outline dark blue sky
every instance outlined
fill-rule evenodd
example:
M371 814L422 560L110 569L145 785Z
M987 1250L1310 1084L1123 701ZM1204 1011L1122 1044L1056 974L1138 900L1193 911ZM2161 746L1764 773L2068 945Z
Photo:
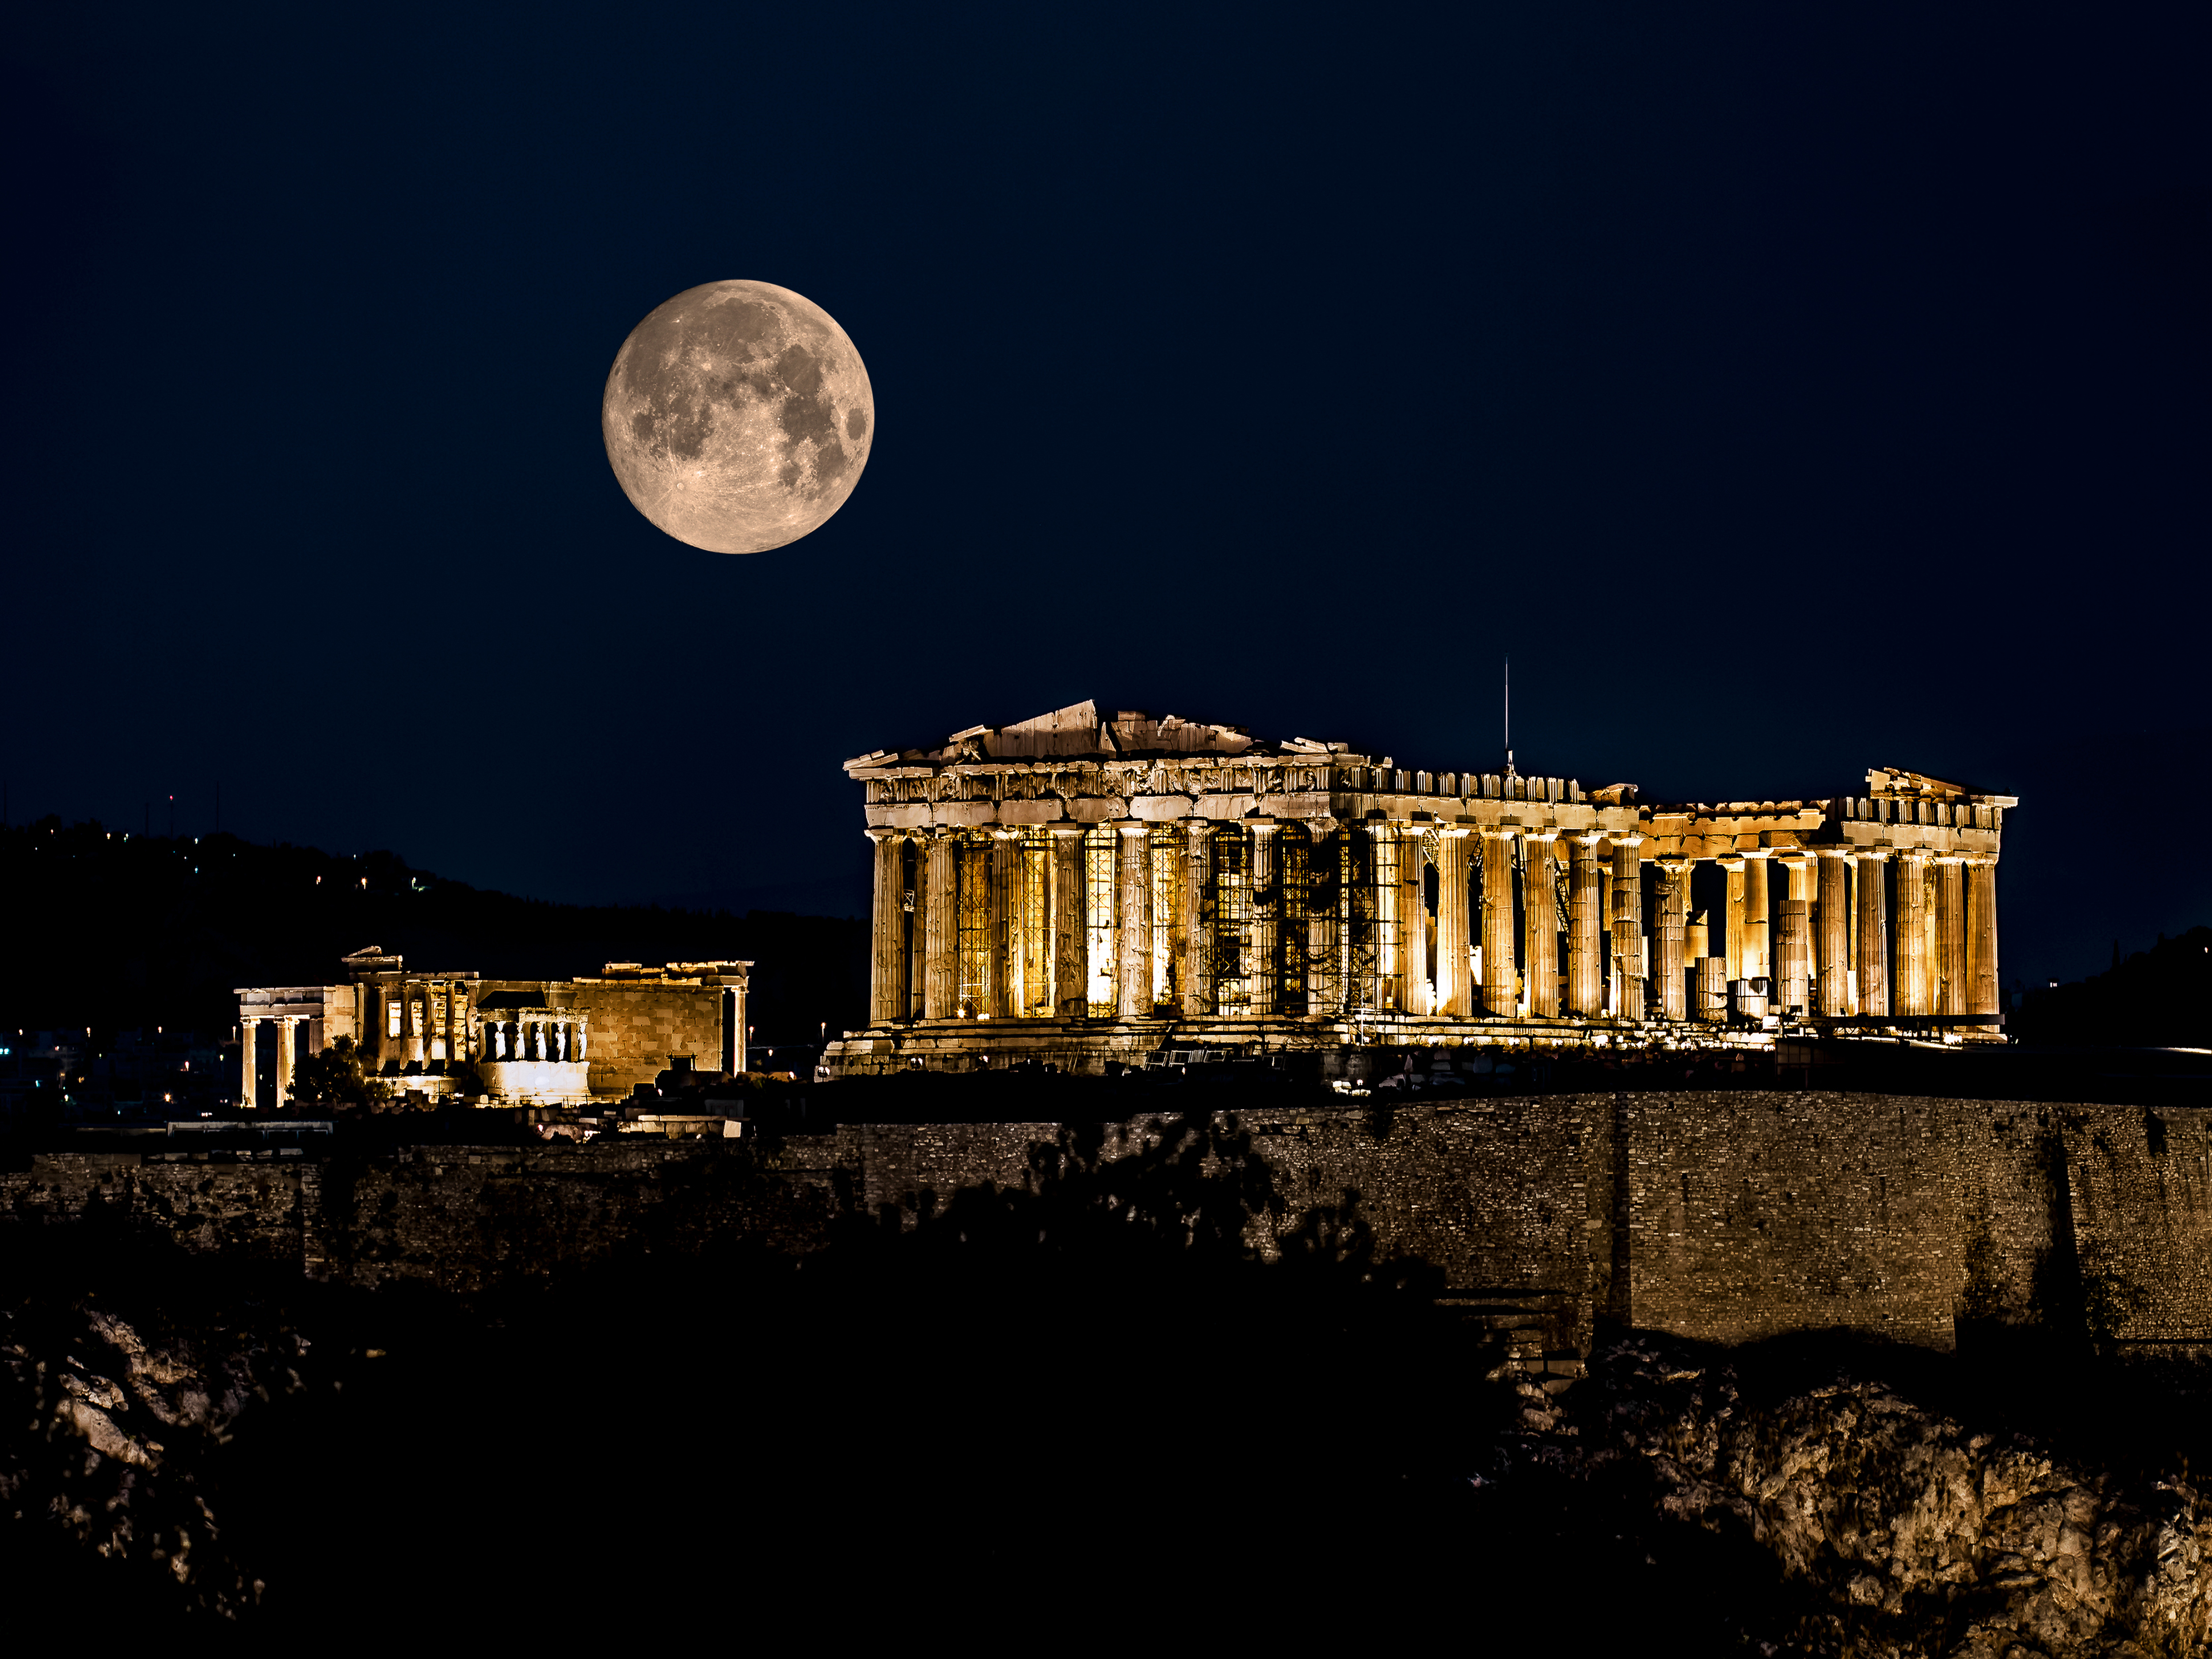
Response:
M1500 654L1512 651L1520 764L1674 799L1831 795L1890 763L2021 793L2003 873L2005 977L2075 975L2212 914L2192 825L2212 802L2206 734L2206 389L2212 358L2212 62L2202 9L1975 11L1528 8L1525 15L1182 8L641 11L133 15L12 40L3 86L9 190L5 770L12 812L137 823L149 798L249 836L398 851L446 874L538 896L860 906L867 864L842 758L1084 698L1356 743L1437 768L1496 764ZM600 449L598 398L612 353L645 312L680 289L726 276L775 281L824 306L865 354L878 398L878 447L852 501L819 533L781 552L730 559L670 541L627 506Z

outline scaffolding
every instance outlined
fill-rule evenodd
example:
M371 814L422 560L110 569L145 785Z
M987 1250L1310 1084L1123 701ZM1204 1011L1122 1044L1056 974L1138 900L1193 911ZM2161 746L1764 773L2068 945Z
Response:
M1366 885L1370 922L1372 961L1364 974L1364 1006L1378 1012L1400 1010L1404 1006L1403 984L1406 955L1401 946L1401 860L1413 851L1397 830L1364 834L1369 860Z
M1044 829L1033 827L1021 830L1014 848L1015 903L1011 907L1009 954L1013 993L1010 1005L1020 1017L1049 1017L1055 1012L1049 909L1050 836Z
M1270 896L1277 905L1278 926L1277 959L1268 969L1279 974L1276 1010L1287 1017L1308 1013L1312 958L1307 898L1311 884L1313 841L1310 833L1302 824L1288 823L1279 832L1275 864L1277 874Z
M1223 1017L1249 1015L1251 1001L1252 951L1251 939L1252 906L1249 842L1242 826L1221 823L1209 832L1212 879L1206 892L1208 915L1195 920L1206 930L1213 985L1213 1012Z
M1116 832L1103 824L1093 826L1085 836L1083 848L1085 889L1085 921L1089 969L1087 1009L1093 1018L1112 1018L1116 1011L1116 969L1119 933L1116 922Z
M1177 966L1185 939L1184 896L1184 832L1179 824L1154 824L1148 836L1152 910L1152 988L1148 1006L1154 1014L1172 1017L1178 1012Z
M992 965L996 941L992 902L992 847L989 836L964 833L956 839L957 901L957 1011L960 1018L971 1018L991 1012Z

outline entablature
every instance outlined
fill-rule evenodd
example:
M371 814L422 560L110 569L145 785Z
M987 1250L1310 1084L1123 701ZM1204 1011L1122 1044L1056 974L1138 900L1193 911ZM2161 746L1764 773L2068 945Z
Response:
M975 726L951 734L941 748L873 751L845 763L848 775L865 784L866 823L873 830L969 830L1206 819L1540 829L1640 837L1642 859L1721 857L1839 846L1912 848L1994 855L2004 809L2018 801L1893 767L1869 769L1867 796L1825 799L1638 805L1637 786L1620 782L1587 791L1575 778L1400 769L1393 757L1357 752L1347 744L1297 738L1271 744L1240 728L1123 710L1106 718L1088 701L1007 727Z

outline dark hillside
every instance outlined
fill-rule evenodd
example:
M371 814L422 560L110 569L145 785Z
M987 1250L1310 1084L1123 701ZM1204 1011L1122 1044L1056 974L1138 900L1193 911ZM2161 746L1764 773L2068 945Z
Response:
M9 1029L177 1027L227 1032L234 1019L236 987L335 981L343 954L375 944L425 968L532 978L596 973L608 961L753 960L751 1018L759 1042L796 1041L860 1024L866 1016L867 924L863 921L755 911L741 916L645 907L565 905L483 890L415 868L389 852L342 856L288 844L260 846L224 834L204 838L149 836L51 819L0 830L0 907L8 948L0 954L0 1024Z
M2212 927L2199 926L2170 939L2162 935L2152 951L2134 952L2104 972L2079 981L2027 991L2009 1027L2014 1036L2036 1044L2072 1046L2172 1046L2212 1048Z

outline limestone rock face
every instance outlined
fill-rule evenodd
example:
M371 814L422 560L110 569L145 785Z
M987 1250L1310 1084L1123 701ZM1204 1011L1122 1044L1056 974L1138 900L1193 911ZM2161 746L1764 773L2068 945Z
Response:
M234 1617L257 1601L263 1586L247 1576L225 1547L206 1475L210 1457L248 1403L299 1383L289 1364L305 1345L289 1333L225 1330L150 1343L127 1321L105 1310L27 1297L0 1314L0 1401L7 1410L9 1432L0 1437L0 1503L8 1513L57 1533L117 1566L117 1589L131 1582L170 1607Z
M1616 1460L1645 1460L1664 1514L1716 1529L1737 1522L1777 1557L1787 1574L1826 1593L1844 1652L1869 1656L1929 1652L2008 1659L2014 1656L2200 1655L2212 1644L2212 1520L2195 1487L2173 1478L2126 1490L2106 1474L2069 1466L2027 1440L1972 1433L1876 1382L1840 1379L1759 1404L1748 1401L1731 1370L1705 1368L1660 1342L1632 1339L1603 1352L1567 1401L1545 1460L1589 1474Z

